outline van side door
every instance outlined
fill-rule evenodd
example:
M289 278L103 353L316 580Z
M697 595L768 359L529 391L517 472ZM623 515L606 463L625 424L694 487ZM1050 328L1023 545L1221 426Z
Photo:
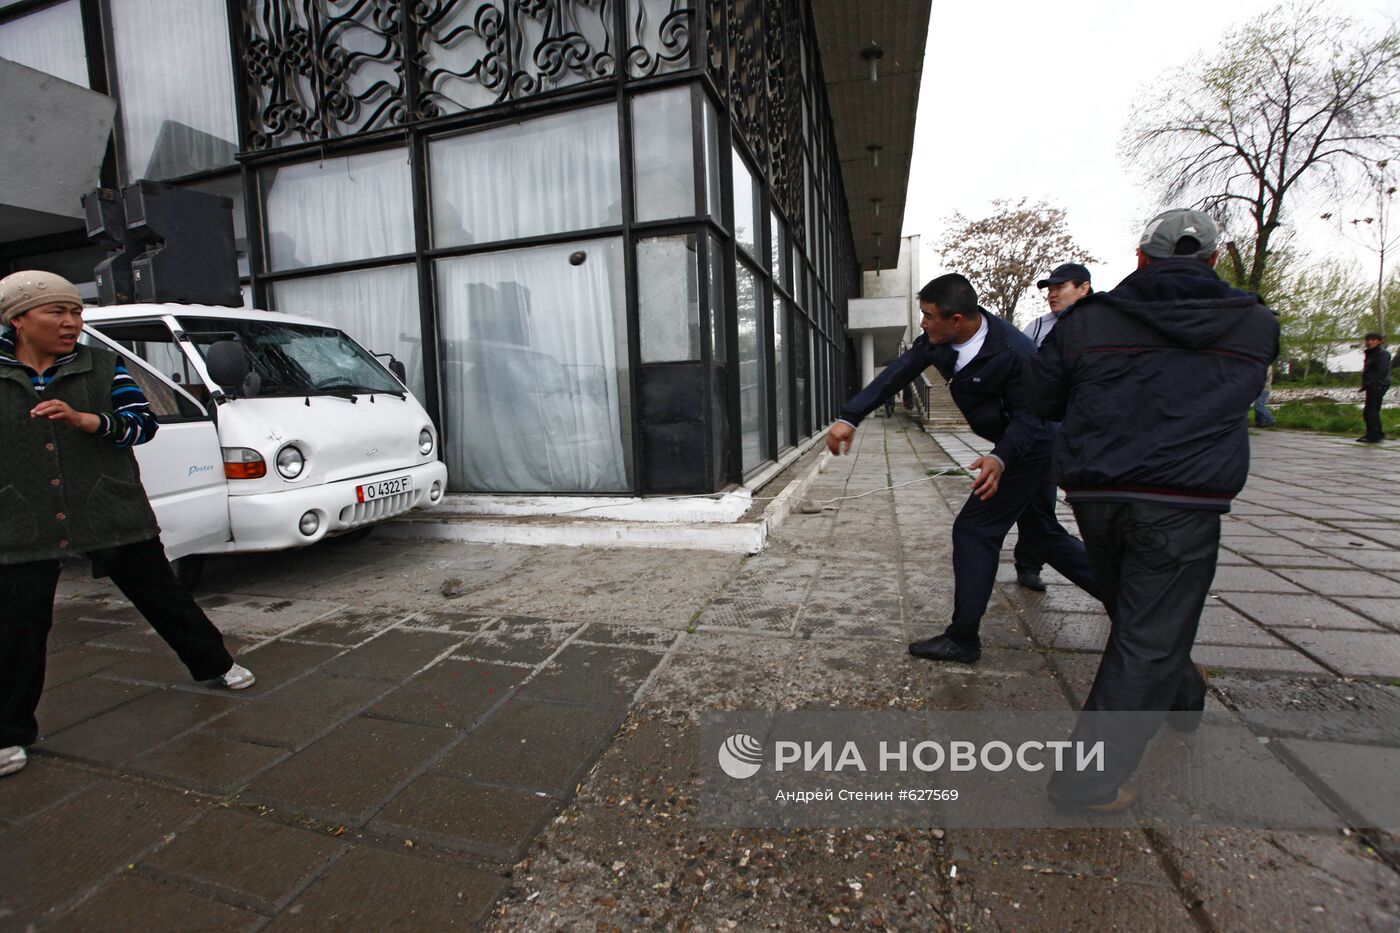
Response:
M91 324L85 328L82 340L117 352L127 370L144 393L160 426L153 439L134 448L143 483L161 529L161 538L170 560L192 554L225 552L231 533L221 447L211 412L182 387L166 378L133 351L126 341L116 341Z

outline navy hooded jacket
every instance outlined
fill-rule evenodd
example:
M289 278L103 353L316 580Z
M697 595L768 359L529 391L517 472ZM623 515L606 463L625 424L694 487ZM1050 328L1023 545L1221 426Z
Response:
M1049 457L1050 427L1027 407L1022 387L1022 374L1025 363L1036 353L1034 341L999 317L979 308L989 328L979 353L955 374L957 351L947 344L933 344L921 333L912 346L841 409L841 419L854 426L888 398L893 397L929 366L936 367L947 382L953 399L974 433L995 444L991 453L1008 468L1015 462Z
M1268 367L1279 351L1279 328L1276 316L1255 295L1228 286L1202 261L1187 257L1156 260L1125 278L1113 291L1087 296L1063 314L1027 370L1026 391L1032 407L1044 418L1063 420L1054 447L1054 477L1071 501L1150 501L1188 508L1228 511L1231 499L1242 489L1248 475L1249 449L1246 412L1264 385Z

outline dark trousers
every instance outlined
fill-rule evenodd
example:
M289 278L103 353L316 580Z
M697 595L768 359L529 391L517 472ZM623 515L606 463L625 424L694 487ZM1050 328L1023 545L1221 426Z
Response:
M1204 696L1204 685L1190 657L1201 614L1215 573L1220 537L1220 513L1145 503L1080 503L1072 504L1111 622L1110 634L1096 676L1071 740L1089 744L1105 742L1105 767L1102 772L1060 773L1051 780L1051 792L1069 801L1090 804L1112 801L1119 786L1135 771L1147 744L1182 696Z
M1015 524L1021 541L1043 560L1085 591L1098 596L1095 580L1082 542L1068 533L1055 517L1056 488L1050 477L1050 462L1047 457L1011 465L1002 475L998 491L986 502L970 495L955 519L952 532L955 587L953 621L944 633L965 646L980 647L979 627L994 587L1002 547L1006 534Z
M1385 437L1380 417L1381 406L1383 397L1389 386L1369 386L1365 388L1365 400L1363 410L1363 416L1365 424L1365 437L1372 440L1379 440Z
M55 560L0 566L0 747L31 745L39 737L35 712L43 689L47 638L52 625L53 603L61 564ZM92 554L93 558L186 665L194 681L211 680L227 672L233 663L220 634L186 590L176 581L158 538Z

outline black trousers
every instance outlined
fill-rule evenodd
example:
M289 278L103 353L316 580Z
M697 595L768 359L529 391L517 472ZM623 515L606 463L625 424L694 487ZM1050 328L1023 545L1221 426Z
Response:
M1220 513L1145 503L1073 503L1073 508L1111 620L1111 630L1097 673L1071 741L1105 744L1105 767L1102 772L1056 773L1050 784L1051 793L1070 802L1092 804L1113 800L1119 787L1136 769L1148 743L1182 695L1203 696L1204 686L1190 656L1201 614L1215 573L1220 537Z
M57 559L0 566L0 747L33 745L39 735L35 713L43 689L47 638L52 625L53 603L61 565ZM196 682L216 678L227 672L233 662L217 629L174 576L158 537L90 555L181 659Z
M1385 437L1380 415L1383 397L1389 386L1369 386L1365 388L1365 398L1363 410L1363 416L1365 424L1365 437L1372 440L1381 440Z
M986 501L970 495L955 519L952 532L955 587L953 621L944 634L969 647L980 647L979 625L993 591L1002 545L1012 525L1017 527L1020 540L1043 560L1089 594L1099 596L1083 542L1068 533L1055 517L1056 488L1050 477L1050 462L1047 457L1015 463L1003 473L997 493Z

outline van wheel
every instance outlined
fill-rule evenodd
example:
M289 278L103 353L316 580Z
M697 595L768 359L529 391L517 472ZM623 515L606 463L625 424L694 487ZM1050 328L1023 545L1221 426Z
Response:
M374 531L375 525L369 525L326 539L330 542L343 545L349 545L362 541Z
M176 579L186 589L192 590L198 585L202 577L204 566L204 555L188 555L170 563Z

